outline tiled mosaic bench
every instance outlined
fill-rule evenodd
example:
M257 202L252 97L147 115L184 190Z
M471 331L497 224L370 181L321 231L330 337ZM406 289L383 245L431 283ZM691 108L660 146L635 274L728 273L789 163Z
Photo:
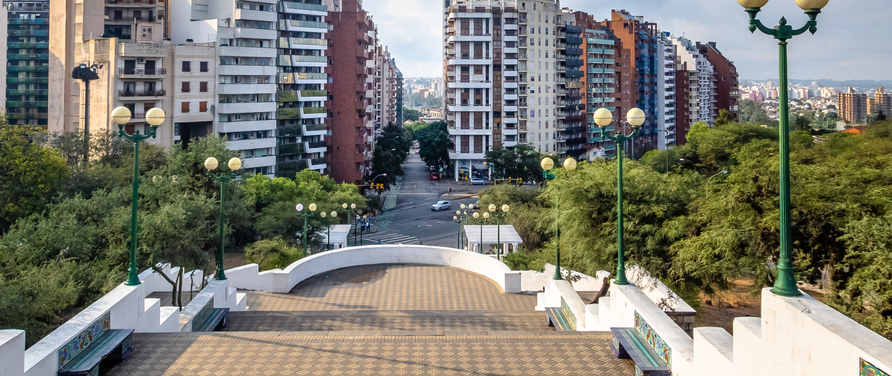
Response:
M99 374L99 367L101 362L106 359L115 360L121 360L125 358L133 351L132 340L133 329L110 329L110 313L105 314L81 332L58 351L60 369L58 371L59 376L87 375L91 376Z
M611 349L617 357L626 359L631 358L634 362L636 366L636 375L642 375L669 376L671 373L668 367L643 337L638 332L635 328L610 328L613 335L613 340L610 346Z
M560 331L575 331L577 323L575 316L566 303L562 296L561 299L561 307L549 307L545 309L548 327L555 327L555 330Z
M193 319L193 323L192 332L197 332L214 331L228 325L228 318L229 308L213 308L213 300L209 300L202 308L199 312Z

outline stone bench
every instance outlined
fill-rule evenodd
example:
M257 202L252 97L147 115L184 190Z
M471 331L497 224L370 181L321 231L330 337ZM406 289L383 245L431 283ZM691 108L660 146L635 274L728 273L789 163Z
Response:
M213 308L209 310L206 319L197 323L193 323L192 332L201 332L214 331L228 325L228 318L229 308Z
M547 320L547 325L550 327L554 327L558 331L576 331L577 322L576 317L570 309L563 297L561 297L561 307L547 307L545 308Z
M100 363L105 359L118 360L123 360L133 351L132 340L133 329L110 329L110 315L107 313L82 331L58 351L59 363L61 367L58 371L58 376L81 375L98 375Z
M613 340L610 346L617 358L632 359L636 366L636 375L645 375L670 376L671 370L663 360L653 349L643 336L639 334L637 329L633 328L610 328L613 335Z

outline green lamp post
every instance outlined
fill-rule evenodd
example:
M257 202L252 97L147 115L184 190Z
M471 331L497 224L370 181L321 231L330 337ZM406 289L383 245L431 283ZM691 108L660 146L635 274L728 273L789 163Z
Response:
M303 256L306 257L307 253L308 242L307 235L308 218L313 216L317 208L316 203L310 203L308 212L303 212L304 208L302 204L297 204L296 209L298 212L298 216L303 217L304 221L303 240L304 245L304 249Z
M623 156L623 145L625 141L633 140L637 136L638 128L643 124L646 119L646 115L641 109L635 108L628 111L626 118L627 123L633 127L632 133L627 136L623 135L621 131L612 136L607 133L607 126L611 124L613 120L612 112L604 108L600 108L595 112L594 117L595 122L600 128L602 140L607 139L616 141L617 155L617 192L618 196L617 205L617 244L618 248L617 273L614 283L618 285L629 285L625 272L623 240L624 235L623 228L623 172L622 168Z
M456 222L458 226L457 231L457 248L461 250L461 235L462 219L458 216L460 215L457 215L453 217L454 222ZM460 210L455 213L460 214Z
M326 251L331 249L330 248L330 230L331 224L329 223L327 227L327 244ZM337 212L333 211L330 213L330 217L333 219L337 218ZM327 215L325 212L321 212L320 215L321 218L325 219Z
M500 241L500 229L501 219L506 217L506 216L509 211L509 205L505 204L501 206L501 212L497 211L500 209L494 204L491 204L488 208L491 213L491 215L497 219L497 260L501 260L500 256L502 251Z
M351 223L349 222L353 217L353 213L356 208L356 204L350 204L349 207L349 212L348 209L348 205L347 203L343 203L341 208L345 209L345 214L349 214L346 217L347 224ZM354 246L356 245L356 241L355 230L354 228Z
M754 33L757 29L763 33L778 39L779 51L779 135L780 151L779 155L780 163L780 244L778 268L778 276L771 291L776 295L788 297L795 297L801 295L794 276L795 269L792 262L792 240L790 232L791 224L789 136L789 104L788 100L787 41L806 32L813 34L817 31L817 16L821 13L821 9L826 6L829 0L796 0L797 5L804 10L809 19L802 28L796 29L787 24L787 20L783 18L779 20L780 25L773 28L766 27L756 18L762 7L767 4L769 0L738 0L739 4L745 8L750 17L749 30Z
M150 138L155 138L157 129L164 121L166 116L163 110L157 108L153 108L146 112L146 121L151 127L145 135L141 135L139 130L135 130L134 134L129 134L124 130L124 126L130 121L132 115L130 110L125 107L117 107L112 111L111 116L112 121L118 125L119 132L119 136L133 142L134 144L134 160L132 190L131 219L131 241L129 273L126 284L132 286L139 285L138 271L136 253L138 240L137 236L138 230L137 216L138 204L138 193L140 180L139 173L139 144L143 141Z
M226 172L220 172L216 174L212 173L218 166L218 160L213 157L208 157L203 165L209 170L209 176L220 184L220 249L216 259L217 268L215 280L226 280L223 264L224 260L224 251L225 239L224 235L225 221L225 213L224 209L225 197L225 184L233 178L235 172L241 168L242 164L241 160L235 157L230 159L227 164L230 171Z
M550 181L556 177L552 171L554 167L554 160L550 157L546 157L540 162L540 166L543 170L543 178ZM555 273L553 279L558 280L562 279L560 263L560 226L556 225L556 264ZM572 171L576 169L577 163L575 159L568 157L563 164L566 170ZM555 208L559 213L559 205Z

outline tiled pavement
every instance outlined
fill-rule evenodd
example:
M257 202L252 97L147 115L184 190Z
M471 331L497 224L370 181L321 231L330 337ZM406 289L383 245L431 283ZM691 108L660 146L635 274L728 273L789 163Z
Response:
M628 361L617 360L608 349L610 333L572 332L555 332L545 326L543 313L532 310L537 301L534 295L503 294L495 283L480 275L453 268L411 265L379 265L344 269L322 274L304 282L287 294L248 292L249 312L233 312L226 332L202 333L134 334L135 350L127 360L111 369L109 375L549 375L633 375L633 368Z
M536 304L536 295L501 294L499 286L485 277L456 268L416 265L372 265L337 270L316 276L298 285L287 294L259 292L249 292L248 299L249 311L332 311L355 310L422 310L461 311L501 311L532 312Z
M137 349L128 359L114 368L110 375L197 375L201 376L218 375L611 375L633 375L629 362L615 359L608 347L611 335L604 333L575 332L568 334L554 332L539 334L508 332L471 335L430 335L390 336L347 332L333 333L303 333L240 332L236 333L190 334L134 334L134 345Z

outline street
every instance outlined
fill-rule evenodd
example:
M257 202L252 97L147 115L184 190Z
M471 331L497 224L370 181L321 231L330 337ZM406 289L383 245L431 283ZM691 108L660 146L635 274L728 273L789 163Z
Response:
M463 203L467 205L476 203L479 199L477 195L485 186L471 186L449 180L441 181L431 181L427 165L418 156L413 149L403 168L405 173L396 197L396 205L394 209L386 211L377 222L373 233L364 235L362 243L367 245L376 244L380 241L385 244L419 244L450 247L457 247L457 225L452 218ZM450 200L452 209L432 212L431 206L439 200ZM392 220L387 221L392 215Z

